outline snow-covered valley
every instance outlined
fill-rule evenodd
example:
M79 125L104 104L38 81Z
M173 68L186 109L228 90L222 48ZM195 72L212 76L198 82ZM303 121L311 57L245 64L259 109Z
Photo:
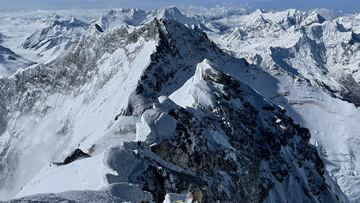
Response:
M34 202L267 202L360 202L360 85L360 54L360 16L355 14L336 17L323 16L321 12L290 10L275 12L257 10L252 12L187 15L188 10L172 7L158 10L120 9L110 11L76 12L61 11L57 13L32 11L19 16L12 12L1 14L0 37L0 200Z

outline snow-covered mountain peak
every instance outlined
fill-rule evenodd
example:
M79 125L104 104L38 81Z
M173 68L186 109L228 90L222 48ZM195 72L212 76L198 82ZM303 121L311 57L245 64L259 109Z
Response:
M358 181L360 168L355 167L358 158L348 159L355 147L347 140L359 139L356 132L360 130L354 123L358 122L357 118L359 102L359 84L360 78L358 61L360 57L357 51L360 45L359 37L359 22L354 15L345 15L338 18L324 17L320 11L306 12L281 11L277 12L259 13L233 17L226 17L208 22L230 29L223 33L208 32L211 39L238 58L246 58L248 62L261 67L261 71L255 71L245 77L240 77L250 85L254 87L273 101L294 110L293 116L297 118L296 121L309 127L318 143L323 143L322 148L328 154L322 158L329 161L328 169L338 182L342 188L352 200L358 201L359 195L359 185ZM327 130L330 125L337 126L334 130ZM336 137L337 141L329 140L329 137ZM270 85L265 85L263 81L268 81ZM259 21L251 21L256 17ZM272 90L271 86L279 86ZM313 110L319 113L312 114ZM354 170L358 172L349 172ZM332 119L335 115L336 119Z
M199 27L202 26L195 18L188 16L181 12L178 8L174 7L170 7L168 8L160 9L149 11L145 11L138 9L123 9L113 10L103 16L96 22L103 30L112 29L118 27L137 27L145 24L151 21L156 18L161 20L162 18L170 20L175 20L186 25L190 26L194 25Z
M0 148L15 156L2 158L1 164L9 163L1 173L2 182L9 183L1 186L5 194L12 195L16 194L22 185L28 181L48 162L58 161L72 151L84 137L95 136L90 128L88 133L79 132L83 130L80 123L82 115L87 114L87 105L98 103L95 108L103 102L96 100L98 94L102 94L110 100L106 104L111 114L104 112L104 119L103 128L107 128L109 122L113 123L114 119L121 110L126 107L127 98L134 89L141 75L150 63L157 63L149 59L155 48L159 35L165 32L165 21L154 20L141 28L129 33L120 28L101 34L95 34L84 37L72 51L45 66L41 65L19 73L13 78L0 80L1 93L5 106L1 106L2 110L9 119L17 117L16 112L20 113L26 121L28 113L33 114L29 118L39 114L46 120L50 117L58 115L62 111L70 113L69 109L79 105L84 107L77 113L79 121L76 115L67 115L75 119L67 119L63 118L57 119L51 119L54 125L60 125L65 128L46 130L47 123L37 129L30 128L20 132L19 136L26 139L26 135L35 133L32 139L47 139L49 144L56 140L56 146L50 151L45 152L48 148L44 146L39 150L36 142L30 142L24 146L21 142L14 142L10 148ZM10 122L1 120L2 126L3 141L7 143L14 132L5 130L12 128ZM100 153L111 144L106 141L95 148L95 153ZM21 172L23 160L31 161L33 168ZM74 145L61 145L66 139L73 139ZM115 91L117 86L121 87L122 91L108 95L107 91ZM91 141L89 146L80 146L84 151L88 151L92 146ZM65 99L62 103L57 103L59 96ZM62 139L54 139L60 134L66 135ZM45 134L35 132L39 130L48 132ZM19 167L15 170L11 169L14 165ZM95 129L99 130L103 127L97 126ZM174 32L169 28L166 32ZM27 95L23 99L21 95ZM74 136L76 133L82 136ZM77 92L72 95L71 91ZM28 191L22 194L29 194Z
M207 30L208 28L197 18L192 16L188 16L188 15L180 11L178 8L173 6L174 7L170 7L153 11L153 14L156 18L160 19L164 18L165 19L171 20L174 20L189 27L195 27L199 28L203 30Z
M72 16L66 19L58 18L53 20L49 22L50 26L58 26L67 27L67 29L69 29L79 27L86 28L88 26L87 23L84 22Z
M62 17L58 15L53 15L45 20L46 24L44 28L35 32L30 36L29 36L22 45L23 49L32 49L36 51L38 55L47 59L46 61L50 60L54 58L62 52L67 50L74 44L78 41L81 34L88 28L88 24L74 17Z
M41 64L33 68L18 73L12 78L5 78L0 81L1 90L0 94L5 106L1 106L1 111L7 113L1 115L8 119L2 127L7 126L1 138L4 143L9 143L14 132L22 139L13 142L9 148L3 145L0 150L5 153L5 150L14 156L2 156L0 166L6 165L0 173L2 196L12 197L46 165L51 162L59 162L72 152L82 141L90 138L89 143L79 147L87 153L95 140L102 139L98 135L106 133L109 124L114 123L114 118L126 105L129 94L133 91L140 76L150 61L150 56L155 49L157 32L159 27L155 22L147 25L142 28L131 33L126 32L120 28L116 30L102 34L97 33L86 36L74 47L64 54L46 65ZM84 125L88 125L91 119L99 120L98 114L94 112L93 116L87 115L89 106L94 109L109 108L105 111L101 110L103 116L102 124L89 128L87 132L83 131ZM27 122L23 123L26 129L18 131L16 126L12 126L11 120L19 116ZM94 149L95 153L101 154L112 143L107 141ZM103 99L99 99L99 93L110 102L103 103ZM23 168L24 164L30 162L32 167ZM73 113L71 109L80 107L79 111ZM34 128L30 127L41 123L45 124ZM88 121L82 120L83 116L87 117ZM58 192L65 189L54 188ZM64 99L60 104L58 98ZM51 128L52 124L59 127ZM94 131L104 131L99 134ZM33 119L40 116L40 120ZM38 147L41 142L44 146ZM25 138L24 142L18 141Z
M138 26L144 23L148 17L149 13L148 11L144 11L140 9L128 9L120 8L122 9L113 10L102 16L100 18L96 23L98 23L103 30L109 29L121 26Z
M305 12L292 9L279 12L259 10L249 14L233 14L213 16L187 16L175 7L156 10L120 9L111 11L86 26L75 18L65 18L55 15L43 21L51 31L39 30L37 41L47 41L58 33L65 38L59 45L70 43L66 49L61 49L48 63L35 65L8 78L0 78L0 162L0 198L22 198L14 201L66 201L151 202L201 200L208 202L346 202L348 197L355 201L359 198L358 135L359 112L355 106L360 104L358 82L360 78L357 62L360 43L358 18L346 16L335 19L326 19L318 12ZM344 196L337 183L348 196ZM316 143L316 148L309 143Z
M163 14L165 17L168 16L176 17L177 16L184 16L184 15L177 7L173 6L167 8L161 9L163 13Z
M325 22L327 20L324 17L314 11L312 12L305 18L303 23L308 26L309 25L313 24L314 23L319 23L321 24Z
M154 12L157 13L156 17L159 18L163 18L175 20L181 23L186 24L192 25L197 23L195 19L191 17L188 16L180 11L177 7L174 6L158 10ZM190 24L188 23L191 22Z
M51 24L51 22L62 19L63 17L55 13L53 13L48 16L44 18L40 19L40 21L47 24Z
M257 9L253 12L246 15L241 15L229 16L213 20L211 23L215 23L225 27L227 26L231 29L237 28L239 27L243 29L247 28L249 33L252 33L252 30L257 29L259 33L266 29L269 34L273 34L275 32L292 29L300 29L301 25L305 24L309 25L316 22L318 23L322 23L326 20L322 16L314 11L312 12L306 12L294 9L290 9L276 12Z

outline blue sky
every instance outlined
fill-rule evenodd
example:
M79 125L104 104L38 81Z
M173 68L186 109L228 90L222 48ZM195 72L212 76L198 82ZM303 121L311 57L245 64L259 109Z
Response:
M131 7L144 8L154 8L174 5L179 6L194 5L208 7L212 7L216 5L227 4L235 5L246 4L252 8L275 9L275 10L291 8L303 9L324 8L332 9L337 11L342 10L346 12L360 11L360 0L221 0L148 0L0 0L0 9L44 9L49 8L53 9L64 8L116 8L120 7L127 8Z

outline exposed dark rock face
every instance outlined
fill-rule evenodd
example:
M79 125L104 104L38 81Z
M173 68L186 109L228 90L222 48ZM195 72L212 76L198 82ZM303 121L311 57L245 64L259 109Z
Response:
M95 24L95 28L100 32L103 33L104 32L102 28L97 24Z
M285 110L273 105L253 90L225 72L226 68L247 68L248 64L245 60L236 59L223 52L212 43L202 31L191 29L172 20L155 20L130 34L124 29L119 28L111 32L106 31L100 39L90 37L80 42L69 54L45 67L41 65L17 75L12 79L0 79L0 96L6 97L4 109L18 108L20 112L29 112L37 102L44 100L46 94L62 92L68 93L92 79L99 72L95 65L105 53L112 53L119 48L137 41L141 38L148 40L152 39L158 41L158 47L151 56L151 62L145 69L128 101L128 106L114 120L119 121L120 117L155 118L153 122L148 123L155 137L159 135L158 130L165 127L158 124L158 114L169 116L167 120L173 120L176 126L163 137L154 141L125 142L120 146L110 148L106 152L106 163L115 173L106 174L106 179L111 186L125 186L115 193L120 194L130 188L139 193L139 199L149 201L149 194L154 202L163 202L167 193L188 194L198 201L209 202L264 202L270 195L277 196L278 187L293 187L297 194L304 194L303 201L308 202L337 202L336 196L327 185L324 176L324 166L315 148L309 144L310 134L308 130L294 123L292 119L285 115ZM162 102L158 98L163 95L169 96L180 88L190 79L198 79L198 83L190 85L200 94L191 95L197 102L192 107L184 108L170 101ZM78 148L59 165L65 165L90 156ZM198 98L203 93L209 104ZM8 105L19 100L23 102L15 102L16 106ZM124 201L136 197L125 197ZM64 198L56 196L60 201ZM30 91L35 86L36 90Z
M197 64L208 58L213 58L216 64L221 65L225 63L238 66L248 66L247 60L241 59L237 59L225 53L209 40L206 34L197 28L190 29L174 20L159 19L161 20L156 19L149 24L151 28L151 33L158 37L158 43L156 51L151 56L151 62L142 75L138 83L137 88L132 97L128 107L122 113L127 116L132 115L139 116L144 110L150 106L152 101L157 99L159 96L164 95L168 96L181 86L194 74ZM145 109L137 109L133 107L141 106ZM142 103L139 105L136 103Z
M263 112L248 102L248 92L241 91L240 84L227 75L208 70L204 72L203 77L209 84L213 83L225 85L222 92L214 90L213 94L217 96L219 103L212 108L203 108L201 118L182 108L170 110L169 114L178 121L175 133L175 137L151 147L151 151L155 153L165 160L184 169L196 177L188 178L182 174L175 173L167 168L159 169L153 166L148 169L144 178L143 190L151 191L158 203L164 199L164 194L172 192L183 193L199 187L204 195L205 202L214 202L218 201L229 202L263 202L275 184L279 184L290 176L294 176L300 182L300 174L295 172L298 167L306 173L308 183L303 186L304 193L308 195L309 200L314 198L321 202L333 201L326 196L331 193L323 177L324 171L324 166L317 153L316 149L309 144L310 135L308 130L298 126L278 108L274 107L274 113ZM228 140L231 147L220 146L212 140L209 131L218 131ZM243 104L242 108L235 108L228 100L236 100ZM272 119L272 117L280 118L282 127ZM289 159L285 153L290 153L293 159ZM149 187L151 183L159 187ZM266 162L267 167L261 164Z
M163 202L166 193L187 193L199 187L204 197L204 202L263 202L277 185L285 184L289 178L294 178L302 188L306 201L336 202L336 196L329 188L324 178L324 166L315 148L309 144L310 136L309 130L305 129L294 123L292 119L285 115L286 111L267 102L253 91L230 76L214 69L210 68L202 71L201 76L206 85L211 91L211 98L215 98L216 104L210 107L200 105L193 109L174 108L167 113L178 122L173 137L160 143L151 145L150 150L165 161L184 170L183 172L176 171L148 157L147 162L148 166L138 183L144 190L152 193L156 202ZM179 48L177 41L168 31L174 29L180 29L181 26L171 20L159 23L167 28L165 32L160 30L160 42L156 53L152 55L152 64L147 68L138 84L138 88L131 97L128 108L124 110L122 115L131 116L139 116L151 109L159 95L168 95L181 85L171 82L181 75L184 79L188 79L195 74L195 65L212 53L212 59L217 60L214 55L218 54L225 58L231 58L222 53L210 48L194 52L202 52L200 56L192 54L194 64L183 62L188 59L184 51ZM204 44L211 46L206 36L199 38L195 37L193 42L200 47ZM215 140L213 132L224 138L226 144ZM301 180L302 173L306 173L306 181ZM172 65L172 61L177 61L177 65ZM237 62L246 67L246 63Z
M53 163L56 165L66 165L80 159L89 158L90 156L90 155L84 152L80 149L76 149L75 151L71 153L68 157L65 158L63 162L57 163Z
M353 77L349 74L341 77L340 77L339 81L344 87L344 89L340 92L340 96L341 94L343 100L347 101L354 104L355 106L359 107L360 105L360 87L359 83L355 81Z

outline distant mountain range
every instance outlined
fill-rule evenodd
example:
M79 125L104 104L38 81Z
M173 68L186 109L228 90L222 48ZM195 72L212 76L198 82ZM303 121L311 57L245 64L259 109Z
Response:
M359 121L360 90L359 81L360 18L357 14L331 18L314 11L306 12L292 9L278 12L259 10L250 13L224 12L220 15L187 15L175 7L155 10L125 9L112 10L100 17L87 22L78 18L55 15L42 19L33 19L39 28L20 43L18 50L38 56L40 61L32 60L0 45L0 128L0 199L16 202L234 202L360 202L360 133ZM5 44L12 40L12 36L0 36L0 40Z

